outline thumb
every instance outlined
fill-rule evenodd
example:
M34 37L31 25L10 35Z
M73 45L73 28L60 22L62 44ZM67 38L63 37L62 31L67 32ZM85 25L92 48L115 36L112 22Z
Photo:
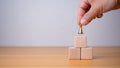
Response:
M86 25L98 16L100 12L99 9L99 7L98 6L94 6L92 5L88 12L84 14L84 15L81 20L81 23L82 25Z

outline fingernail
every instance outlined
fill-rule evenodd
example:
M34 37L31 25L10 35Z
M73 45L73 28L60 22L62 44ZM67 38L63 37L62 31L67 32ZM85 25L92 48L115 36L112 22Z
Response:
M83 25L87 25L88 22L84 19L81 19L81 24Z

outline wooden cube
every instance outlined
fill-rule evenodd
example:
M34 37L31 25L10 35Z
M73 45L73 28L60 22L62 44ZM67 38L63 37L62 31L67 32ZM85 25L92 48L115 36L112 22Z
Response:
M68 57L70 59L80 59L80 48L70 47L69 46Z
M93 57L93 52L92 47L88 47L86 48L81 48L81 59L92 59Z
M75 36L74 39L74 46L77 47L86 47L87 43L87 37L85 36Z

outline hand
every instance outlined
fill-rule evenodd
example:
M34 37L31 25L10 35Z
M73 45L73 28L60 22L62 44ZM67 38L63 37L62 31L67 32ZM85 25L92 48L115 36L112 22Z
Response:
M82 0L80 6L79 5L78 16L78 24L82 23L80 24L85 25L86 25L90 22L97 17L97 18L101 18L103 16L103 12L104 13L111 10L120 8L120 0Z

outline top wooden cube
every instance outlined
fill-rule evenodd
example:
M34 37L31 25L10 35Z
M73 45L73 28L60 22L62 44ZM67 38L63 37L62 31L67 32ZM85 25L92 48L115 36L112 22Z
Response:
M87 37L85 36L80 36L82 35L78 36L75 36L74 39L74 46L77 47L86 47L87 43Z

